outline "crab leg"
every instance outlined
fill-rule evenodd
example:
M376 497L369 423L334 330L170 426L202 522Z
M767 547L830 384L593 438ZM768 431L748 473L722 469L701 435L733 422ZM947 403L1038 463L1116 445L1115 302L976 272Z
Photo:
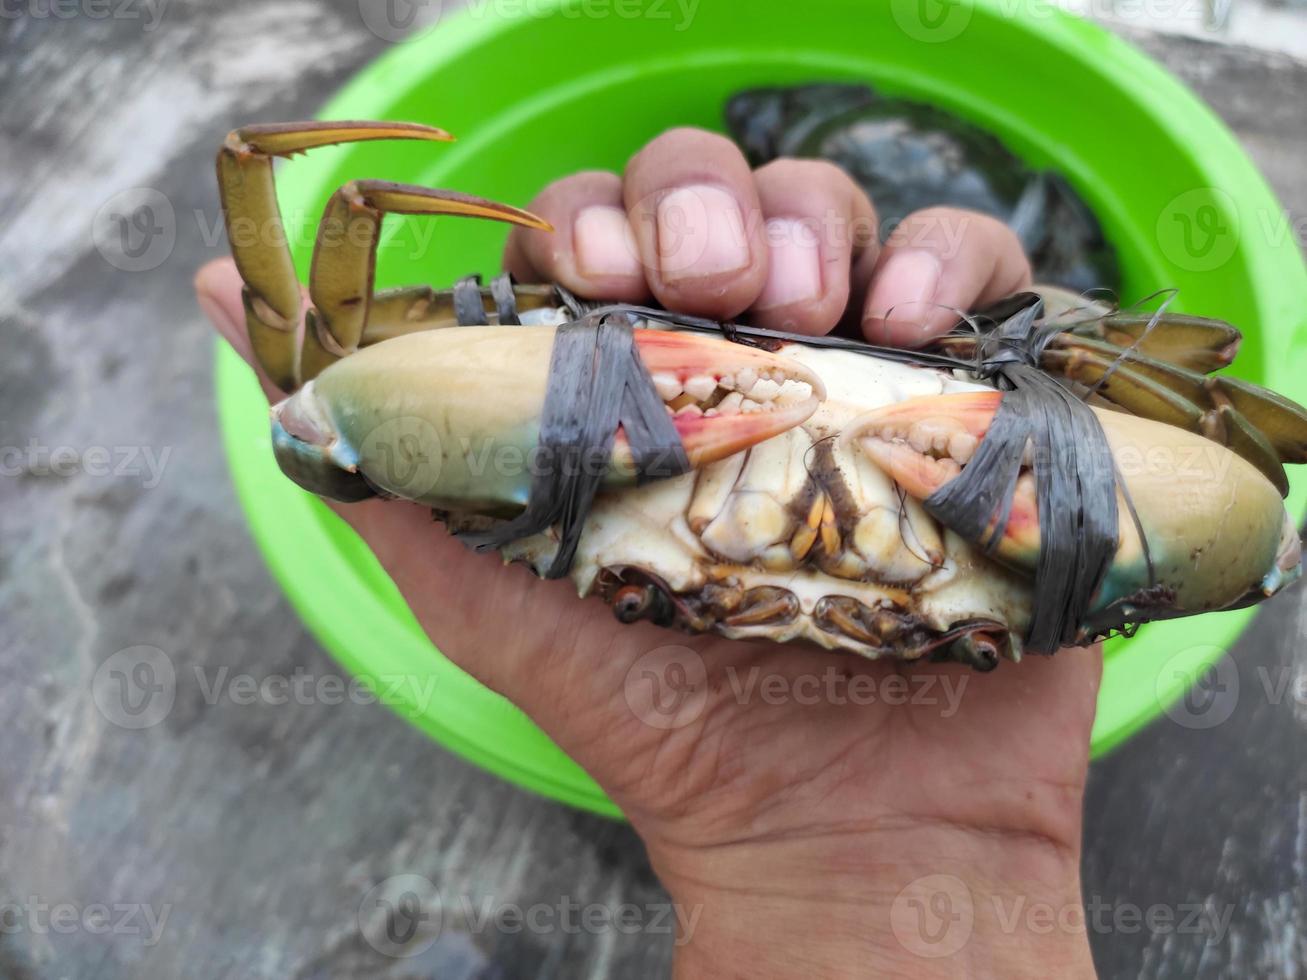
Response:
M343 185L328 203L319 227L309 287L314 308L308 312L300 367L301 383L317 376L325 367L357 350L363 338L371 304L377 247L382 219L386 213L437 215L446 214L494 219L541 230L553 230L549 223L521 209L453 191L364 179Z
M1230 364L1237 354L1242 338L1240 332L1230 324L1216 319L1168 312L1160 314L1144 311L1120 310L1099 300L1046 284L1031 287L1045 301L1045 322L1061 324L1072 335L1104 341L1121 349L1130 349L1147 356L1203 373L1208 373Z
M248 329L255 354L269 378L286 391L295 388L296 334L300 319L301 294L276 197L272 159L318 147L340 143L394 138L448 141L453 138L442 130L417 124L372 122L294 122L250 125L229 133L217 156L217 176L228 237L234 259L246 286L243 294Z
M1281 462L1302 462L1307 456L1307 415L1302 408L1265 389L1227 377L1210 377L1131 351L1122 351L1102 342L1079 337L1057 337L1042 359L1042 364L1084 384L1133 413L1186 428L1229 446L1259 468L1286 495L1288 487Z
M1208 318L1169 313L1160 318L1141 313L1116 313L1072 326L1069 332L1075 336L1100 340L1119 348L1130 348L1137 352L1190 370L1207 373L1229 365L1236 356L1241 340L1239 331L1223 321Z
M439 329L457 325L452 289L435 290L428 286L410 286L378 291L373 294L368 317L359 346L364 347L398 336L424 330ZM534 310L556 307L559 301L553 285L533 284L514 284L513 289L516 307L519 314ZM488 317L496 316L496 303L488 287L481 287L482 306Z
M1281 463L1307 461L1307 411L1274 392L1236 378L1203 374L1228 364L1239 344L1238 331L1221 321L1170 314L1149 319L1141 315L1116 314L1080 323L1053 337L1040 358L1041 367L1079 383L1092 392L1134 414L1190 430L1229 447L1256 466L1285 496L1289 487ZM938 347L960 356L975 356L975 335L945 337Z
M1094 604L1096 612L1124 603L1146 615L1150 602L1169 614L1222 608L1237 604L1251 593L1270 595L1298 576L1301 550L1297 531L1280 504L1277 490L1257 469L1235 453L1192 432L1114 411L1095 409L1114 456L1102 464L1113 466L1118 476L1119 548ZM863 416L850 427L849 436L910 495L923 501L956 477L971 460L976 440L983 439L1003 395L995 390L910 399ZM1007 563L1033 571L1039 553L1040 535L1035 479L1027 459L1018 478L1008 521L996 545L996 554Z
M457 192L373 180L351 181L340 188L328 203L318 228L310 280L311 309L307 313L302 350L296 360L296 339L300 316L300 292L275 194L272 159L325 145L383 139L452 140L445 131L416 124L376 122L303 122L248 126L231 132L218 155L217 169L224 214L233 255L246 286L243 295L248 330L255 355L270 379L286 391L315 376L327 365L355 351L364 341L372 307L376 252L382 218L386 212L435 215L444 214L489 218L549 231L548 222L519 209ZM387 296L386 314L412 310L412 302L437 294L422 287Z

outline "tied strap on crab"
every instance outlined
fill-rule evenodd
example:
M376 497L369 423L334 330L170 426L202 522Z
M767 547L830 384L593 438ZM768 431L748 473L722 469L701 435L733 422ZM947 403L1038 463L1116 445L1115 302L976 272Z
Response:
M1105 432L1088 404L1038 367L1040 354L1060 328L1039 324L1043 301L1032 294L1021 295L1016 311L980 337L975 373L1006 392L970 464L958 476L924 501L924 507L936 520L983 544L991 553L1006 529L1027 444L1032 452L1041 544L1034 579L1033 609L1025 645L1034 652L1050 653L1075 641L1113 559L1118 543L1117 475Z
M691 468L680 438L635 347L633 318L621 311L591 313L557 327L540 427L539 451L533 463L528 502L522 514L491 530L461 535L479 551L498 548L558 524L560 537L558 549L545 577L560 578L568 574L595 495L604 476L619 424L630 446L638 483L683 474Z

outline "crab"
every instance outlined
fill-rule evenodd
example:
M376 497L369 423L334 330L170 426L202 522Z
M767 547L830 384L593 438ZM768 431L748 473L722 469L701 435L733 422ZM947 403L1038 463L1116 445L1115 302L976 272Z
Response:
M1030 257L1036 279L1082 290L1117 288L1119 278L1115 251L1107 244L1093 212L1064 178L1052 171L1032 171L991 133L934 105L882 94L863 84L817 83L743 90L730 98L724 112L727 128L755 168L779 157L819 158L833 162L850 174L876 204L877 214L886 227L895 227L911 212L928 206L951 205L993 215L1013 227Z
M913 364L867 347L708 324L660 310L581 303L556 285L468 281L443 291L420 285L373 293L376 247L384 213L467 215L548 230L548 223L520 209L451 191L363 179L345 184L325 206L301 328L301 293L281 229L273 178L273 158L334 143L389 138L439 141L451 138L435 127L389 122L313 122L250 126L231 132L218 154L218 178L253 349L261 370L290 396L271 408L272 445L283 473L312 493L347 502L379 495L426 504L448 526L547 576L569 575L581 596L600 596L624 622L644 619L689 631L808 644L875 657L955 659L985 670L1030 648L1027 640L1044 524L1033 449L1027 444L1006 509L963 523L940 521L931 503L977 460L1007 392L955 363L976 353L979 334L958 328ZM1116 486L1114 551L1068 640L1086 642L1145 621L1239 606L1273 595L1300 574L1301 540L1280 499L1287 488L1282 463L1307 461L1307 411L1268 390L1212 372L1233 360L1240 334L1222 322L1190 316L1121 312L1053 288L1042 292L1043 324L1057 327L1038 355L1038 365L1084 397L1102 429ZM522 526L539 482L544 419L562 338L584 320L622 322L675 464L651 471L629 415L590 445L590 485L571 537L557 522Z

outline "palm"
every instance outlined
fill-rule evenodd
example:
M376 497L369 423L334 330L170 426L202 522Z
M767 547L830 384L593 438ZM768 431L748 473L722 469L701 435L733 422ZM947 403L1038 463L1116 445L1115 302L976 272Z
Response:
M695 847L752 837L935 822L1062 840L1075 834L1099 669L1097 654L1075 650L978 675L955 665L906 665L777 644L690 637L644 624L624 627L599 601L577 601L571 582L539 582L522 568L503 568L497 556L471 554L415 505L374 502L340 509L379 555L432 639L456 663L521 706L612 795L634 820Z

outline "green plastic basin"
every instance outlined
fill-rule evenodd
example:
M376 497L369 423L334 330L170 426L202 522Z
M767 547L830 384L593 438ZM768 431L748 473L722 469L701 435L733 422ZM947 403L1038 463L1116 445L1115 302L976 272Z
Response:
M720 129L723 100L744 86L828 79L865 80L888 92L929 100L989 128L1032 164L1061 170L1096 210L1121 257L1127 301L1166 286L1180 289L1175 308L1225 318L1243 328L1247 338L1236 373L1307 401L1307 271L1275 198L1229 132L1187 89L1137 50L1094 25L1032 4L1020 19L1004 17L1002 0L872 2L845 0L723 2L710 0L527 0L470 9L389 52L362 72L321 111L324 118L381 118L435 123L460 137L451 145L373 143L318 151L283 167L278 182L301 276L307 276L313 227L329 194L347 179L369 177L442 185L524 206L547 181L582 168L620 169L633 151L666 127L688 124ZM367 548L322 505L281 476L271 453L266 408L250 370L220 344L215 368L218 406L233 478L254 535L274 574L314 635L346 668L374 684L398 676L424 679L404 689L435 694L398 705L401 712L449 749L530 789L603 814L619 814L593 781L512 705L466 676L432 646ZM1110 641L1092 748L1100 754L1166 710L1233 642L1251 615L1247 610L1146 626L1133 639ZM377 285L446 284L471 271L495 272L506 229L490 222L389 218ZM1301 514L1307 482L1295 473L1290 507Z

